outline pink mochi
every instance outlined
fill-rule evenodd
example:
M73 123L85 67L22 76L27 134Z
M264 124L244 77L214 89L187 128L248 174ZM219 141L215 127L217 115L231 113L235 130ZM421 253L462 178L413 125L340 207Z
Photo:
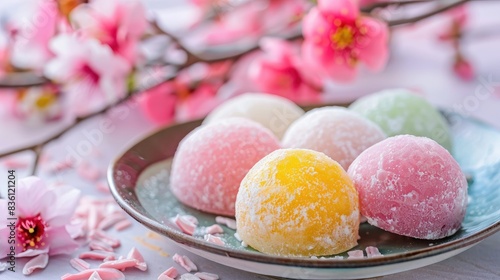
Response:
M359 154L372 145L385 139L386 135L376 124L356 113L342 107L331 106L313 109L297 120L289 127L284 136L282 142L283 147L288 148L300 148L309 149L321 152L325 154L336 161L346 170Z
M254 164L270 153L280 148L279 140L271 131L256 122L241 118L231 118L199 127L186 136L180 143L173 160L171 172L170 183L172 192L182 203L199 210L220 215L235 216L235 200L241 181Z
M365 150L351 165L348 171L359 193L361 214L365 216L370 224L385 230L398 234L420 239L427 239L431 240L443 238L454 234L460 227L465 215L467 202L467 181L458 164L447 150L429 138L405 135L389 138Z

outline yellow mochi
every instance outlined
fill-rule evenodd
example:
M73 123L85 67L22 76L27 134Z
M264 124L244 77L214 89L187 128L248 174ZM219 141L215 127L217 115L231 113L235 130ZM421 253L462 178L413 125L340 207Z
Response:
M359 214L358 195L351 180L343 169L338 163L322 153L304 149L282 149L273 152L261 160L250 170L241 183L236 202L236 216L238 233L242 240L255 249L264 253L281 256L301 256L308 257L315 256L330 255L346 251L357 245L357 241L359 226Z

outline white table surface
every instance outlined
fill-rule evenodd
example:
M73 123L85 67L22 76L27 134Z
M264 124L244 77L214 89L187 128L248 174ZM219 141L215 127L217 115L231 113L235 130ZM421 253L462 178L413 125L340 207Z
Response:
M391 60L383 73L368 75L362 74L354 84L333 86L325 96L326 101L346 101L377 90L390 87L408 87L421 90L435 105L450 108L481 119L500 130L500 36L469 42L465 45L465 51L476 67L477 79L471 82L463 82L454 76L449 69L451 54L449 46L438 42L434 35L439 19L432 19L425 26L394 33L391 48ZM85 133L95 128L105 119L111 121L115 128L112 133L104 135L103 140L95 146L103 155L86 159L104 171L112 159L130 145L157 128L132 107L126 107L125 113L114 118L107 116L97 117L82 124L61 139L51 144L48 149L53 159L61 159L85 137ZM383 277L383 279L500 279L500 233L496 233L479 244L459 255L439 263L422 268L398 274ZM134 241L138 237L145 237L148 230L140 224L134 221L132 227L115 235L123 242L117 253L125 254L134 246L140 250L148 264L147 272L129 270L125 273L128 279L154 279L167 268L173 265L172 258L160 256L157 251L151 250ZM0 152L5 150L41 139L60 128L62 124L54 124L44 127L23 127L10 118L2 117L0 121ZM166 238L162 238L155 244L171 255L175 253L188 255L204 271L217 273L224 279L268 279L267 277L253 274L226 267L190 254ZM70 266L68 261L82 250L78 250L74 255L51 257L46 269L25 277L20 273L0 272L0 279L59 279L62 274L76 272ZM471 29L480 26L493 25L500 26L500 20L496 15L500 7L500 3L488 3L480 1L473 3ZM49 181L63 181L81 189L84 194L105 197L96 191L92 183L81 179L72 169L55 175L37 174ZM485 99L474 99L478 90L491 90ZM20 272L25 261L19 259L16 266ZM0 182L4 182L6 172L0 169ZM0 9L13 1L2 0ZM18 171L19 178L23 170Z

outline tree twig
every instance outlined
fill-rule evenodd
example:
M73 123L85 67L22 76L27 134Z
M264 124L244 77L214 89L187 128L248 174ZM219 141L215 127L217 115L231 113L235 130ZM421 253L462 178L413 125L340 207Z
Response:
M362 13L369 13L378 8L384 8L390 6L401 6L411 4L417 4L429 2L431 2L434 0L409 0L405 1L383 1L374 3L361 8Z
M394 26L412 23L414 23L430 17L443 12L459 6L468 2L472 0L459 0L450 4L439 7L426 13L422 14L418 16L402 19L393 20L389 20L388 23L389 26Z
M163 79L154 85L146 89L137 89L130 92L122 98L108 105L97 111L81 117L76 118L74 122L67 126L57 133L46 139L38 143L26 146L0 154L0 158L21 152L30 150L35 153L35 161L32 169L32 173L36 172L42 150L49 143L59 138L82 122L89 119L107 112L111 109L129 100L134 96L143 91L153 89L175 78L175 75L168 78ZM176 74L198 62L213 63L229 60L236 60L251 52L259 49L258 44L253 45L242 51L231 55L219 57L209 58L211 54L195 54L191 52L180 43L179 39L162 30L156 25L157 28L170 37L173 42L177 44L180 49L186 52L188 58L183 64L178 66ZM0 78L0 88L16 88L36 86L40 86L46 84L50 81L33 73L27 72L22 73L10 74ZM388 26L395 26L419 21L463 4L471 0L458 0L446 6L439 7L436 9L415 17L388 21ZM380 3L386 5L401 5L426 1L409 1L396 2L394 1ZM294 40L302 38L302 34L298 33L282 39L290 40Z

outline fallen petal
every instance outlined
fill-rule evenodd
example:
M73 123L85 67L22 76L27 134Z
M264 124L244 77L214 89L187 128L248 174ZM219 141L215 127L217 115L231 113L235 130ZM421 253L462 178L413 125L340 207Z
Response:
M129 253L128 252L127 259L129 259L134 260L136 265L134 266L140 270L145 271L147 270L147 265L143 257L139 251L134 247L133 247Z
M178 276L178 272L176 268L172 267L169 268L159 275L158 280L169 280L174 279Z
M74 258L70 260L70 265L78 271L82 271L86 270L90 268L90 264L82 259L78 258Z
M365 248L366 254L367 252L367 257L374 257L383 256L379 251L377 247L371 246L369 246Z
M108 261L103 263L99 265L99 268L111 268L121 270L125 270L123 269L134 267L136 266L136 262L135 260L127 259L117 259L119 260Z
M44 253L37 256L33 258L25 264L24 268L23 269L23 274L25 275L29 275L36 269L42 269L46 267L48 263L49 258L48 254Z
M121 231L132 226L132 224L129 220L125 219L126 220L123 220L119 222L114 225L114 229L118 231Z
M189 272L193 271L197 271L197 268L195 264L186 256L181 256L177 254L175 254L172 258L174 261L180 265Z
M216 223L225 225L230 228L236 230L236 220L228 218L227 217L217 216L215 219Z
M204 236L204 240L211 243L222 246L225 246L225 242L219 237L209 234L208 234Z
M108 258L112 257L114 260L115 258L114 254L109 252L89 251L90 252L85 252L80 254L79 257L80 259L84 259L103 260L111 260Z
M206 233L209 234L220 234L224 233L224 231L220 225L216 224L213 225L206 228Z
M173 220L174 222L182 231L183 232L192 236L197 226L188 219L183 216L177 215Z
M93 275L96 273L101 278L94 278L94 279L117 280L125 280L125 278L124 274L120 271L115 269L107 268L99 268L97 269L91 269L87 270L74 274L67 274L62 276L60 280L85 280L92 279Z
M364 258L364 254L362 250L354 250L346 252L348 253L348 258L346 259L360 259Z

